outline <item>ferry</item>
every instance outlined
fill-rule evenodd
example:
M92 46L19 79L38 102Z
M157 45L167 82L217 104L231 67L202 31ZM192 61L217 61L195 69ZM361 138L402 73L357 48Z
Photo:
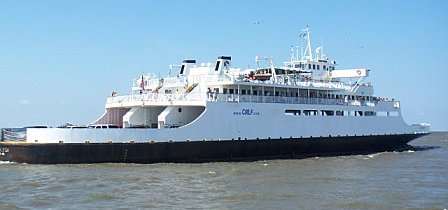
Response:
M176 75L165 77L141 75L134 79L130 95L120 95L113 91L107 98L104 114L88 126L72 126L64 128L27 128L24 141L0 141L0 161L40 164L115 163L149 163L172 162L188 163L222 161L242 161L287 158L299 158L319 156L345 155L393 150L404 147L411 141L430 133L430 125L424 123L409 125L403 121L400 101L375 95L373 85L365 80L372 71L366 68L336 69L337 63L325 56L322 45L312 50L309 27L301 31L300 35L304 48L292 47L290 59L277 67L270 56L256 56L254 68L237 68L232 66L232 56L219 56L216 61L199 63L193 59L185 60L179 65L170 65L170 72L177 70Z

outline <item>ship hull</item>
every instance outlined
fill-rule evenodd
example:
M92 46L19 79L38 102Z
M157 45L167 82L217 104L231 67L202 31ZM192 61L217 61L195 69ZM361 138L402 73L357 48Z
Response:
M273 159L304 158L308 157L362 154L394 150L406 147L408 142L427 134L403 134L401 135L386 135L304 138L249 140L193 141L171 142L124 143L32 143L4 142L0 143L0 160L22 163L39 164L68 164L91 163L160 163L164 162L183 163L193 163L227 161L245 161Z

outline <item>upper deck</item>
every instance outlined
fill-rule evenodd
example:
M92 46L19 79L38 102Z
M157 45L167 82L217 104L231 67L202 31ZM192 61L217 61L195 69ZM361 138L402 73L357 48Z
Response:
M118 96L111 96L107 98L106 108L113 108L124 107L128 108L142 106L206 106L207 103L214 102L243 103L266 103L299 104L330 105L335 105L349 107L364 107L372 109L376 107L382 109L399 109L400 105L399 101L375 97L358 97L346 95L336 95L332 94L326 95L319 95L316 97L285 96L255 95L232 94L216 93L217 92L203 94L199 93L183 94L168 94L150 93L134 94Z
M364 79L369 76L369 70L361 68L341 70L335 68L336 62L327 58L322 47L316 48L316 55L312 53L310 37L310 32L307 27L300 36L307 42L305 51L299 53L298 49L291 49L291 59L279 67L275 67L272 58L265 56L255 56L256 68L241 69L232 67L231 62L231 56L219 56L214 65L211 62L196 64L196 60L184 60L181 65L170 65L170 72L173 72L173 67L178 67L178 75L163 78L142 75L134 80L131 95L117 96L115 92L107 100L106 107L163 106L177 105L192 106L205 106L207 102L234 102L267 103L312 104L354 106L366 106L373 107L380 103L389 103L395 107L399 107L398 102L373 96L373 86L369 83L365 83Z

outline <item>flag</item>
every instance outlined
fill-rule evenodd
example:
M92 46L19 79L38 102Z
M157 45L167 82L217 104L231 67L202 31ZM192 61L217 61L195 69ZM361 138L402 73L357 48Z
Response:
M145 89L144 78L144 76L142 74L140 85L140 87L143 91Z

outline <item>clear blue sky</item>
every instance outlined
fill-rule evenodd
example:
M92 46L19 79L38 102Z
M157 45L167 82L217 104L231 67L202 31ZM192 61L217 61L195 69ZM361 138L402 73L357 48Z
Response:
M224 1L117 1L110 0L60 1L32 1L0 0L0 127L11 127L42 124L56 126L67 122L86 124L93 121L103 113L105 98L113 89L122 94L130 92L131 81L143 72L164 75L168 75L168 64L178 64L183 59L196 59L200 62L213 61L220 55L232 55L233 65L241 67L254 66L254 56L259 55L271 55L277 65L289 59L289 46L295 44L299 31L307 25L311 27L314 47L323 42L327 55L339 63L339 68L365 67L372 69L369 81L374 83L376 95L399 99L402 104L402 112L407 123L426 122L432 124L434 130L448 130L448 66L448 1L392 1L388 0L374 1L296 1L242 1L238 0Z

